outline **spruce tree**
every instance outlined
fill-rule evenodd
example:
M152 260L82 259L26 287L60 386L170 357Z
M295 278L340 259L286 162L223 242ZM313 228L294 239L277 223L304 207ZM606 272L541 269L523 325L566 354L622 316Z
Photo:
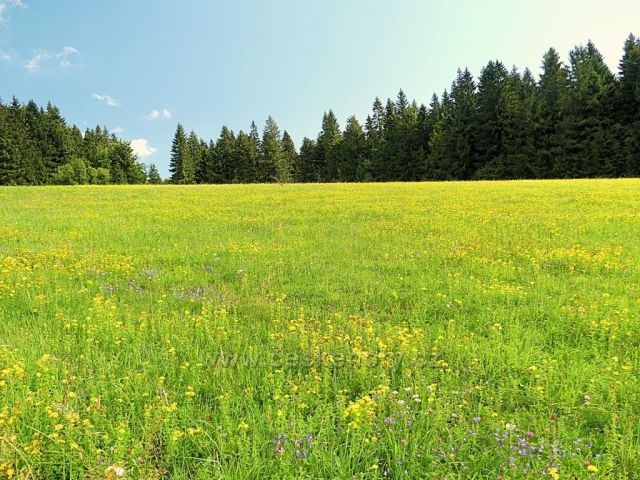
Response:
M429 180L449 180L457 178L452 172L451 166L452 158L456 155L455 150L455 142L452 141L452 136L451 131L455 129L454 118L454 103L446 89L442 94L441 101L439 106L437 119L434 124L433 132L429 144L429 154L426 159L425 166L425 178Z
M23 107L15 96L8 108L3 124L0 128L0 136L4 138L0 146L0 184L7 185L26 185L36 183L36 173L31 159L36 153L36 149L30 137L29 125Z
M422 171L423 159L421 150L422 142L420 137L419 110L417 103L413 101L405 106L401 106L403 103L400 98L405 95L401 90L396 103L396 114L398 115L399 121L396 126L395 139L396 144L395 151L395 161L392 159L392 165L396 170L395 179L402 181L418 181L422 176Z
M150 184L160 184L162 183L162 179L155 164L151 162L148 166L146 174L147 174L147 183Z
M614 93L616 89L615 78L604 61L602 56L593 43L589 41L586 46L578 46L570 52L570 68L569 72L570 86L564 114L560 124L562 139L562 155L557 157L554 166L556 176L570 177L619 176L622 172L621 157L612 136L604 133L611 130L614 120Z
M503 98L504 90L508 75L507 70L500 61L490 61L481 71L478 84L477 105L477 113L474 139L477 153L473 167L477 170L476 176L483 178L489 177L494 178L494 174L488 174L484 169L487 164L492 163L488 168L495 169L495 163L501 155L502 138L503 134L499 117L499 105Z
M213 183L232 183L236 177L236 141L234 132L227 127L223 126L216 144L215 152L216 164L216 169L217 175L214 176Z
M616 130L616 140L620 148L621 164L624 176L640 176L640 40L631 33L625 42L623 56L619 64L619 75L620 81L617 111L618 112Z
M317 157L316 164L318 180L322 182L331 182L337 180L338 172L341 167L339 164L339 156L338 147L341 140L341 132L339 124L335 115L331 109L323 114L322 128L317 141Z
M474 143L475 135L474 129L477 124L476 115L476 89L474 79L466 68L464 71L458 70L457 78L452 84L450 96L451 100L451 114L442 125L442 133L446 155L441 166L445 179L458 179L465 180L470 178L474 172L475 147Z
M260 145L261 153L260 162L257 171L257 177L259 182L277 182L281 180L279 176L278 165L282 165L282 148L280 131L274 119L270 115L266 121L263 131L262 140Z
M305 137L303 139L298 157L297 167L294 169L296 182L318 182L318 177L316 167L317 149L316 142L312 139Z
M203 146L202 161L198 173L198 183L207 183L205 184L219 183L219 179L221 175L217 157L216 142L212 139Z
M542 70L538 85L535 120L537 125L536 146L536 157L531 164L537 178L547 178L553 176L564 176L557 169L563 154L560 126L566 107L569 90L569 82L567 70L561 61L558 52L551 47L544 55L542 63Z
M420 180L432 180L438 178L434 167L432 153L432 144L436 129L442 119L442 107L439 99L437 95L433 94L423 122L421 125L422 146L424 154L423 155Z
M199 183L199 173L201 170L201 166L205 161L205 154L206 150L203 146L203 142L198 137L194 131L192 130L189 135L187 141L188 153L188 157L190 160L189 171L184 175L189 179L184 181L187 183Z
M235 163L236 165L234 183L255 183L255 171L258 153L255 148L252 139L250 135L241 130L238 135L236 140L235 155Z
M619 64L620 92L620 99L618 107L620 119L627 124L636 120L640 114L640 38L637 38L631 33L624 43L623 56Z
M190 179L185 173L185 169L188 175L190 162L189 155L189 151L187 139L183 126L179 123L177 126L172 144L169 170L171 174L171 183L176 184L182 184L187 183Z
M522 87L522 79L515 69L506 78L498 103L498 115L499 129L501 133L499 157L495 163L498 170L494 172L493 178L502 179L519 179L526 178L528 173L527 164L529 160L527 148L526 125L527 121L521 93Z
M341 169L339 172L339 181L348 182L362 181L367 179L369 168L367 154L367 144L364 132L360 124L355 116L350 116L347 121L340 145L339 149L339 153Z
M280 161L276 166L276 175L279 183L287 183L293 181L293 171L297 161L297 154L294 142L288 132L284 131L282 138L281 145L282 153Z
M67 125L58 108L49 103L45 110L44 121L45 125L44 130L44 137L42 146L43 158L44 163L49 175L53 174L57 168L67 162L70 157Z
M385 119L384 108L380 99L376 96L372 108L372 114L368 116L365 125L365 132L368 152L367 156L370 164L368 175L370 180L381 180L385 169L384 164L385 147L384 128Z

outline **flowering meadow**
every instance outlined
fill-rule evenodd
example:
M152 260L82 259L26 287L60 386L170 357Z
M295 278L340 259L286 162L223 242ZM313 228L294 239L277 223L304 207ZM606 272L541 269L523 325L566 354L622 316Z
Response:
M206 186L17 187L0 189L0 479L124 479L305 478L360 479L640 479L640 179L453 183Z

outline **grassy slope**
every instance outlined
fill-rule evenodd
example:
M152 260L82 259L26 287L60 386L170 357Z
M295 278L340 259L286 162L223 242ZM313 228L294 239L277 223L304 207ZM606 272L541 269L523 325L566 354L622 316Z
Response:
M444 183L369 185L9 188L0 191L0 476L102 478L124 473L127 478L308 477L476 478L525 477L633 478L640 469L640 349L640 277L640 180Z

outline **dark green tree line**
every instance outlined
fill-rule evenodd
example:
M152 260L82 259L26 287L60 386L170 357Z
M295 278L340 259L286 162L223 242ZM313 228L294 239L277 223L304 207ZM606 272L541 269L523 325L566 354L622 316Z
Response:
M104 128L87 129L84 134L75 126L68 125L57 108L49 103L45 109L30 101L23 105L14 97L9 104L0 103L0 185L90 184L125 183L144 183L148 179L145 167L139 163L128 142L119 139Z
M288 131L282 130L270 116L260 133L254 121L247 132L222 127L218 138L207 141L178 125L171 148L170 182L177 184L206 183L400 181L548 178L609 177L640 176L640 39L629 34L616 74L610 70L593 42L573 48L565 64L553 47L543 55L539 78L535 79L530 70L507 69L499 60L489 61L476 80L467 69L460 69L448 90L432 97L427 105L410 101L401 89L394 101L375 99L371 111L362 125L354 115L348 118L343 130L332 109L324 113L317 139L304 138L298 151ZM159 183L157 167L144 168L136 159L128 144L98 126L83 133L74 126L68 126L56 107L39 108L33 101L23 105L15 99L9 104L0 104L0 184Z
M298 153L287 131L282 134L272 117L267 120L261 139L253 122L251 136L242 132L236 137L224 127L217 142L210 142L208 157L222 160L200 165L208 172L197 181L230 183L267 182L335 182L555 178L640 176L640 40L631 34L626 41L618 73L611 72L593 42L574 48L566 65L553 47L544 54L538 79L526 68L521 74L515 67L509 70L498 60L489 61L476 80L467 69L459 70L450 88L439 97L434 94L427 106L409 100L401 89L395 100L382 101L376 98L363 126L354 115L348 118L343 131L331 109L323 115L320 131L316 139L304 138ZM174 183L181 183L179 176L173 176Z

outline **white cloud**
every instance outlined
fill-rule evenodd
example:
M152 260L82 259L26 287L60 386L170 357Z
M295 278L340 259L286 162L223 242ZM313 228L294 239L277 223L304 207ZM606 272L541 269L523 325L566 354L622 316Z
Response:
M119 101L108 95L103 95L95 93L92 93L92 97L97 100L105 102L106 105L110 107L119 107L122 105Z
M148 114L146 118L149 120L168 119L170 119L172 115L170 111L166 109L161 109L163 110L154 110Z
M32 72L36 72L41 70L45 64L54 67L59 67L63 69L67 69L73 66L75 59L81 56L79 51L75 48L70 46L66 46L58 52L51 52L44 50L34 55L25 65L26 69Z
M149 145L148 139L141 138L139 139L135 139L131 140L130 145L133 151L138 157L143 158L147 157L151 155L157 151L157 149Z
M117 126L111 130L111 132L117 135L125 132L124 128Z
M3 61L9 61L12 59L11 55L4 51L0 50L0 60Z
M72 66L72 62L73 58L80 56L80 52L73 47L65 46L59 53L55 54L55 58L58 59L59 63L62 68L68 68Z
M20 0L0 0L0 25L6 24L7 19L7 15L10 9L17 7L26 8L26 5Z
M25 64L25 68L30 71L34 72L39 70L41 62L51 57L48 52L42 52L35 55Z

